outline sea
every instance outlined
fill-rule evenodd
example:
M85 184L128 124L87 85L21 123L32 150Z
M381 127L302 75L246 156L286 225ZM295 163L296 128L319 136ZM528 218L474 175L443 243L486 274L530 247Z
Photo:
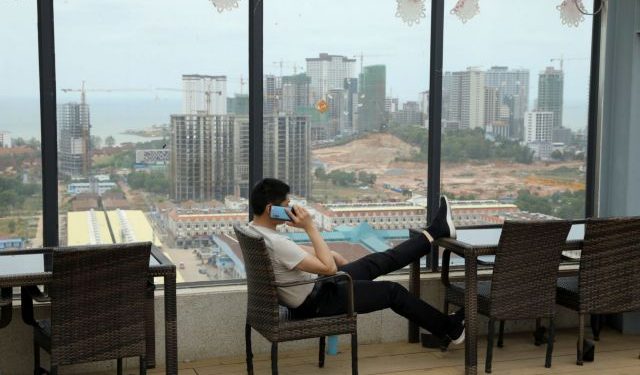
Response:
M94 98L89 100L91 121L91 135L100 136L103 140L108 136L113 136L117 144L128 142L138 142L153 139L124 133L128 130L143 130L155 125L169 124L171 115L180 113L182 109L182 103L180 98L162 97L148 97L122 98ZM0 131L9 131L11 139L21 137L27 139L34 137L40 140L40 123L39 102L38 98L0 97ZM587 126L587 101L571 101L565 100L563 118L563 125L574 130L585 130Z
M165 125L170 123L170 116L182 112L182 101L178 98L142 98L110 99L102 98L88 101L90 107L91 135L100 136L103 140L108 136L113 136L117 144L128 142L139 142L158 138L148 137L143 137L131 134L124 134L128 130L141 130L150 128L154 125ZM13 98L1 97L0 102L0 131L9 131L11 139L21 137L25 139L35 138L40 139L40 108L38 98Z

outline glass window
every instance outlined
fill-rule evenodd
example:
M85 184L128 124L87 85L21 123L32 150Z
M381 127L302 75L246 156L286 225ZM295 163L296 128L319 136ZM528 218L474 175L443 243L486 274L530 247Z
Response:
M584 218L585 200L588 96L592 18L588 17L577 27L568 27L562 24L556 8L545 2L515 0L495 2L489 1L482 2L482 12L464 24L453 15L445 15L442 120L441 191L453 199L454 217L465 219L464 225L494 224L509 219L532 220L543 218ZM455 1L447 0L445 9L454 8Z
M43 223L42 218L42 172L41 165L38 48L36 2L17 2L9 1L0 3L0 27L3 31L0 40L0 110L0 189L0 250L9 249L38 247L42 246Z
M382 237L381 226L375 226L409 206L425 207L426 203L427 137L426 120L429 65L429 23L427 18L411 27L395 16L395 2L347 1L331 0L321 3L309 0L271 0L265 2L264 43L264 175L281 179L289 184L294 195L312 209L356 216L358 210L367 210L368 223ZM349 219L347 225L353 228L363 224L358 220ZM404 223L397 228L405 230L408 239L410 223ZM320 231L328 232L334 230L330 223Z
M59 182L63 194L60 201L60 214L67 232L67 244L106 243L151 240L176 263L181 262L185 267L178 270L178 279L186 282L214 280L218 277L243 278L241 272L217 272L215 258L208 244L210 240L220 245L221 255L239 263L241 256L233 240L225 236L203 233L198 222L220 215L240 215L239 223L247 221L248 159L248 11L246 1L240 2L239 9L219 13L210 1L184 2L168 0L116 1L69 1L55 0L55 11L58 100L58 122L60 171ZM232 234L230 227L223 233ZM210 260L203 263L198 257Z

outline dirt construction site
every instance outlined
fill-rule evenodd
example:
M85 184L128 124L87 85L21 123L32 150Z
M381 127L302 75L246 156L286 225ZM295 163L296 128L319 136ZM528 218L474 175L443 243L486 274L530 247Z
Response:
M441 167L443 190L456 195L473 195L477 199L492 199L515 196L518 190L528 189L533 193L543 196L550 195L556 192L581 190L585 188L584 161L548 162L537 161L531 164L523 164L505 161L484 160L461 163L443 163ZM413 153L419 152L417 148L390 134L376 133L343 145L312 150L312 158L326 166L327 172L337 169L348 171L364 171L377 174L375 190L384 190L384 186L411 190L424 193L427 174L427 163L418 162L396 161L408 158Z

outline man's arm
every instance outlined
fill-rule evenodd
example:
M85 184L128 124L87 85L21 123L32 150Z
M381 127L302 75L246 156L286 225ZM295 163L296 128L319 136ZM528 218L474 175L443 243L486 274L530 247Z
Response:
M349 261L340 254L335 251L331 250L331 253L337 266L342 266L347 264L348 262ZM314 256L315 256L315 250L310 246L304 245L300 245L300 247L308 253Z
M312 242L313 248L315 254L308 254L295 268L307 272L322 275L334 275L337 271L336 263L332 254L317 228L316 228L310 215L303 207L296 206L295 210L295 214L288 209L287 210L292 220L291 222L287 222L287 224L295 227L304 229Z

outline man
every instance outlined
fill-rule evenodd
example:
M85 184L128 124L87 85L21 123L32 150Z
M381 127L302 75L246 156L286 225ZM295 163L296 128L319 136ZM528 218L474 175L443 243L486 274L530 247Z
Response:
M276 282L288 282L314 279L319 275L332 275L339 271L347 272L353 279L354 297L354 308L357 313L366 313L388 308L412 321L441 339L458 344L464 341L464 314L462 310L448 316L410 293L398 283L389 281L373 281L379 276L398 270L428 254L435 239L445 237L455 238L455 228L452 220L450 207L446 197L442 197L438 213L432 224L423 232L424 236L412 238L385 252L370 254L350 263L336 253L330 250L306 209L299 206L289 207L289 185L276 179L267 178L256 184L251 193L250 202L255 219L248 225L263 236L273 264ZM280 303L290 308L294 315L302 317L329 316L346 312L347 290L345 282L317 282L319 283L277 288ZM276 231L276 227L282 223L305 230L313 247L302 248L287 237ZM285 221L272 218L270 212L273 206L284 206L292 221Z

